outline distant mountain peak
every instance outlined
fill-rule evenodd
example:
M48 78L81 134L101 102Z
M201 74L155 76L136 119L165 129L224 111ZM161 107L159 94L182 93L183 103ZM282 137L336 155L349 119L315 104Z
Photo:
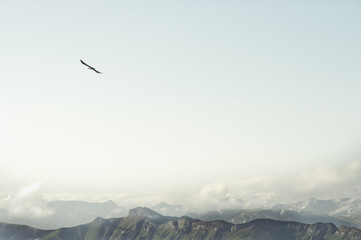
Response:
M161 202L155 206L161 206L162 207L167 206L171 206L171 205L167 203L162 201L163 202Z
M160 202L160 203L150 208L153 210L165 216L175 216L180 217L186 215L188 211L189 212L187 207L183 205L179 204L177 204L175 205L164 202Z
M155 206L154 207L154 208L159 207L183 207L183 205L179 204L175 204L175 205L167 203L168 202L161 202Z
M94 219L93 222L96 223L102 223L106 220L105 219L101 217L98 217Z
M129 216L133 216L146 217L151 219L158 218L164 218L164 216L154 211L149 208L145 207L139 207L129 210Z

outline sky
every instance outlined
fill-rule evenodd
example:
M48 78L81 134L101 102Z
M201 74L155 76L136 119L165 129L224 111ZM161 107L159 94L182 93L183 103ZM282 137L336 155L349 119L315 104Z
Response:
M275 201L282 202L314 197L322 199L361 196L361 127L361 67L361 3L357 1L268 1L264 0L256 1L118 1L21 0L0 2L0 147L0 203L17 199L30 191L45 199L79 199L93 201L111 199L124 206L145 205L162 201L203 206L219 207L223 199L251 199L253 203ZM80 58L104 74L97 74L81 64Z

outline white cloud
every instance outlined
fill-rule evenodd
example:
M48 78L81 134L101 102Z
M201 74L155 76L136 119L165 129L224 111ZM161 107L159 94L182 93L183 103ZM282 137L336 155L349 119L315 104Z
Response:
M45 217L51 215L52 213L51 209L47 205L47 203L43 197L40 193L40 189L41 183L37 182L23 188L19 191L15 193L11 193L5 198L1 199L1 203L2 207L6 208L8 212L10 217L21 218L27 218L32 219Z
M313 195L319 197L329 198L340 197L355 197L361 193L354 190L360 189L361 185L361 162L355 161L350 163L349 163L342 167L337 168L335 167L322 167L311 171L303 172L297 176L294 180L294 185L293 191L295 195L304 195L308 196Z
M201 189L199 193L195 194L192 199L194 207L198 208L199 209L213 209L222 208L224 204L229 204L228 199L229 195L229 191L228 187L226 183L218 182L217 183L213 183L205 186Z
M48 208L47 202L54 200L76 200L92 202L101 202L112 200L119 206L128 209L140 206L146 207L150 207L154 206L160 202L167 202L171 204L183 204L191 209L199 211L232 208L249 208L266 207L281 203L292 203L306 198L313 197L321 199L326 199L346 197L359 197L361 190L361 161L354 161L339 167L333 167L327 166L321 167L289 176L271 176L273 177L262 176L236 181L219 181L207 184L195 191L178 191L174 189L173 193L167 193L145 196L138 196L125 193L119 193L97 194L90 195L86 194L56 194L52 193L44 194L39 193L41 184L35 183L22 189L16 193L9 194L9 196L0 200L0 207L6 207L12 216L17 217L38 218L48 216L52 214L51 209Z
M261 176L239 181L220 182L209 184L196 193L186 202L195 206L199 209L236 208L249 208L266 207L281 203L292 203L307 198L313 197L321 199L325 199L349 197L358 197L361 192L361 162L355 161L346 164L340 167L321 167L308 171L303 171L298 174L290 176L281 176L269 177Z

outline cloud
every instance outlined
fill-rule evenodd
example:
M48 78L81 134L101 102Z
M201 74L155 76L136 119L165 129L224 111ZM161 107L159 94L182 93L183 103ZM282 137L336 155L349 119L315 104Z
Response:
M320 199L325 199L349 197L359 197L361 192L361 161L348 162L339 167L324 166L306 171L302 171L297 174L286 176L260 176L242 180L232 181L219 181L207 184L195 191L185 191L181 192L174 188L174 193L164 194L159 194L147 196L138 196L125 193L93 194L94 195L80 194L40 194L41 183L35 183L22 189L16 193L9 194L9 196L0 200L0 207L6 207L9 213L14 217L39 218L48 216L53 213L47 204L48 201L57 200L79 200L91 202L101 202L112 200L119 206L128 209L140 206L148 207L152 207L161 202L167 202L171 204L182 204L196 211L210 210L232 208L247 208L270 207L275 204L284 203L293 203L307 198L314 197Z
M41 183L37 182L23 188L19 191L15 193L10 193L7 197L2 199L1 202L2 207L6 208L10 217L17 218L23 218L34 219L39 218L46 217L52 214L51 209L47 205L47 203L43 197L40 193L40 189Z
M337 168L335 167L322 167L311 171L307 171L303 172L297 176L294 180L294 194L299 195L309 195L322 196L328 198L333 198L337 196L350 197L354 197L360 194L361 184L361 162L355 161L349 163L342 167Z
M196 194L194 194L192 200L194 204L190 203L190 205L195 205L192 207L195 207L199 209L213 209L222 208L226 205L230 205L233 200L229 194L228 184L221 182L217 182L205 186Z
M219 183L215 183L208 185L207 185L200 190L199 196L201 201L217 198L221 198L225 197L229 190L228 189L226 184L218 182Z
M348 197L359 197L361 190L361 162L355 161L346 164L340 167L334 167L324 166L308 171L303 171L298 174L287 176L275 176L271 177L261 176L239 181L218 182L209 184L203 187L200 191L193 194L192 197L184 201L188 204L200 209L235 208L247 208L270 207L275 204L296 202L308 198L313 197L321 199L341 198Z

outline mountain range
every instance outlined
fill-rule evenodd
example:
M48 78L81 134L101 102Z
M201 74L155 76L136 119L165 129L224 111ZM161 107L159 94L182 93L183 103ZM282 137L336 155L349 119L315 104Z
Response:
M91 240L123 240L127 239L132 240L151 240L155 239L190 240L253 240L344 240L361 240L361 230L355 228L343 226L338 228L333 223L322 223L308 224L285 221L280 221L268 219L259 219L241 224L233 224L222 220L210 221L203 221L185 216L181 217L170 217L162 215L148 208L136 208L130 210L127 217L106 219L98 217L90 223L69 228L63 228L52 230L41 230L23 225L7 224L0 224L0 240L7 240L11 239L22 240L80 240L84 239Z
M311 224L319 222L329 223L333 223L336 227L345 226L361 228L361 198L352 198L324 200L320 200L312 198L291 204L278 204L268 208L248 209L244 208L230 209L223 209L208 211L198 212L186 206L178 204L174 205L163 202L149 208L163 215L176 217L187 216L204 221L210 221L221 220L236 224L240 224L259 219L268 219L284 221L290 221ZM0 222L27 225L37 228L44 229L55 229L63 227L71 227L91 222L97 217L110 218L118 218L127 216L129 209L124 208L111 201L96 203L92 203L81 201L52 201L47 203L47 208L52 212L49 215L36 218L32 217L20 216L12 215L7 209L0 209Z
M338 218L323 214L315 214L311 212L299 212L288 210L280 210L258 209L253 209L249 210L245 209L227 209L223 210L213 211L208 211L200 213L189 213L188 216L205 221L223 220L231 223L238 224L245 223L253 220L260 219L268 219L284 221L291 221L304 223L309 224L313 224L319 222L330 222L334 224L339 227L343 225L346 226L358 227L358 225L351 221L345 221Z
M301 222L304 223L311 224L319 222L332 222L338 227L343 225L353 227L361 228L361 198L349 198L325 200L320 200L315 198L311 198L291 204L278 204L267 208L247 209L243 208L233 209L223 209L199 212L193 212L185 206L181 205L171 205L163 202L151 208L165 215L178 216L186 215L195 218L206 221L222 220L237 224L248 222L256 219L265 218L276 220Z
M361 226L361 198L348 198L325 200L320 200L315 198L311 198L292 204L283 204L275 205L272 209L278 210L281 209L285 209L298 212L311 212L315 214L322 214L330 216L335 217L343 221L349 222L360 228Z

